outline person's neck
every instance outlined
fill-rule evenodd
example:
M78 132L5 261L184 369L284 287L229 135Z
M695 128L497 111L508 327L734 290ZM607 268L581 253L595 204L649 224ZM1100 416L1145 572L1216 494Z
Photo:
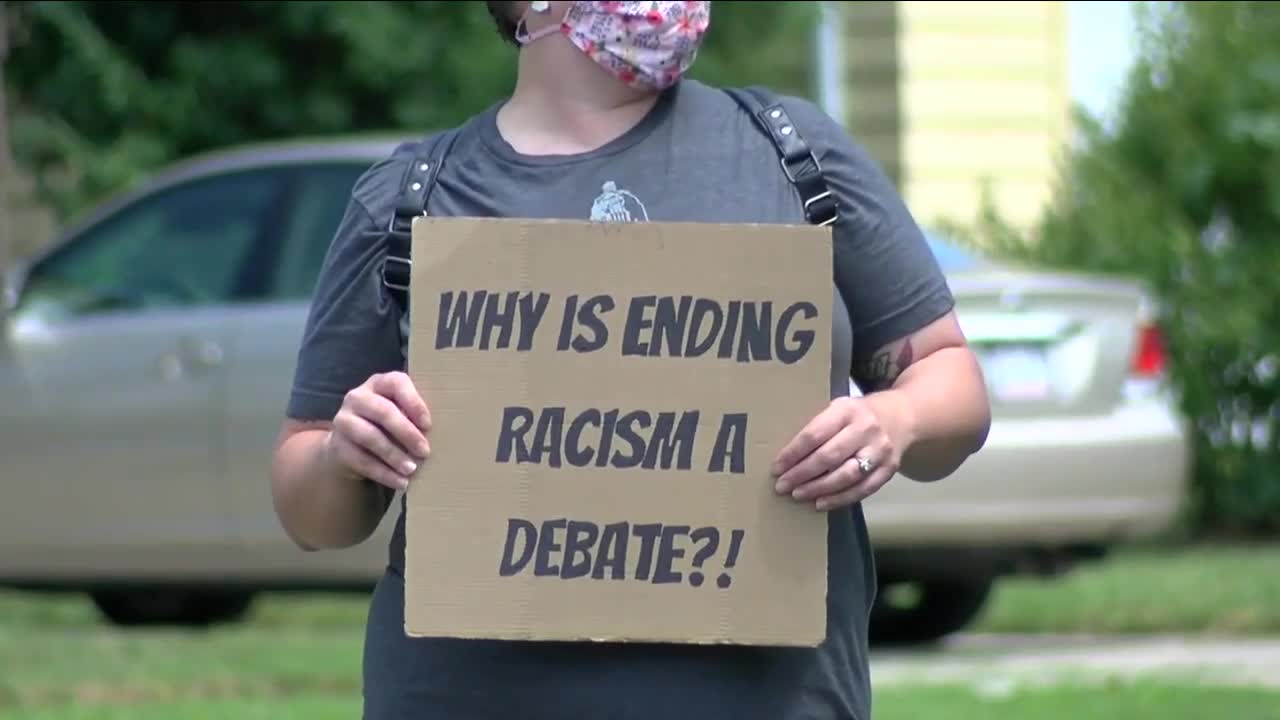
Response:
M628 88L562 37L549 37L534 42L520 51L517 82L511 97L499 110L497 118L499 133L517 152L530 155L568 155L589 152L609 143L637 125L655 104L660 94Z

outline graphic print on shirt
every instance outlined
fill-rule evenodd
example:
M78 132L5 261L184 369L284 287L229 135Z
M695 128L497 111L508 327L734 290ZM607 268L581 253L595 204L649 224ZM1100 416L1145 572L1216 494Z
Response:
M601 193L593 202L589 219L594 222L648 222L649 218L645 205L632 193L624 189L619 189L615 181L608 181L603 184Z
M590 220L594 222L649 222L649 217L645 205L636 195L625 189L620 189L615 181L606 181L602 186L601 193L593 201L590 212ZM398 322L401 342L401 354L407 364L408 350L408 342L410 323L409 312L404 312Z

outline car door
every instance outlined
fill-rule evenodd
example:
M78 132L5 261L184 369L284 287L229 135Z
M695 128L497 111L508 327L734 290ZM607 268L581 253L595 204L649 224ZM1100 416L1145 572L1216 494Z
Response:
M349 202L353 184L377 158L363 162L356 160L318 162L295 167L279 232L272 232L273 252L260 268L264 290L262 299L246 312L236 330L228 390L228 465L236 512L236 527L245 546L251 572L276 582L360 583L372 579L386 561L385 537L342 552L302 553L283 532L271 501L269 474L270 459L285 412L312 291L329 246Z
M193 179L146 194L85 229L31 268L13 313L6 319L3 360L4 403L0 403L0 454L4 464L0 527L0 572L22 575L21 563L29 563L28 576L60 572L128 577L151 573L190 574L221 558L236 545L228 523L231 504L222 452L227 373L224 361L248 262L258 247L281 185L279 173L252 170Z

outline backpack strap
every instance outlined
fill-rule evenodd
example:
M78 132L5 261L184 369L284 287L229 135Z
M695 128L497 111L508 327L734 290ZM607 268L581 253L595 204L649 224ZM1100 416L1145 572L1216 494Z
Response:
M411 276L412 225L414 218L427 215L427 204L442 165L455 140L457 133L456 129L417 143L412 162L403 179L395 207L386 234L386 250L381 272L383 285L404 314L409 306L408 294Z
M760 86L743 88L725 88L726 92L747 112L776 147L784 174L799 193L807 222L820 226L832 225L839 219L838 204L830 190L819 161L790 118L783 104L769 91ZM383 284L403 313L407 312L411 269L412 221L417 217L427 215L426 206L442 166L457 136L457 130L452 130L417 144L413 160L404 177L386 236L386 252L381 270Z
M776 96L762 87L753 86L745 88L729 88L725 89L752 118L771 140L778 152L784 174L795 187L801 199L807 223L824 227L833 224L840 218L838 204L827 183L821 164L790 118L784 106Z

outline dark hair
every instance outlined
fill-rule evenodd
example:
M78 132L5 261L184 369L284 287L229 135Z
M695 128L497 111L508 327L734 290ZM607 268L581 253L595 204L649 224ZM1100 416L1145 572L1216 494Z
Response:
M496 29L503 39L513 46L519 46L514 37L519 22L516 16L516 2L509 0L487 0L485 4L488 11L495 24Z

